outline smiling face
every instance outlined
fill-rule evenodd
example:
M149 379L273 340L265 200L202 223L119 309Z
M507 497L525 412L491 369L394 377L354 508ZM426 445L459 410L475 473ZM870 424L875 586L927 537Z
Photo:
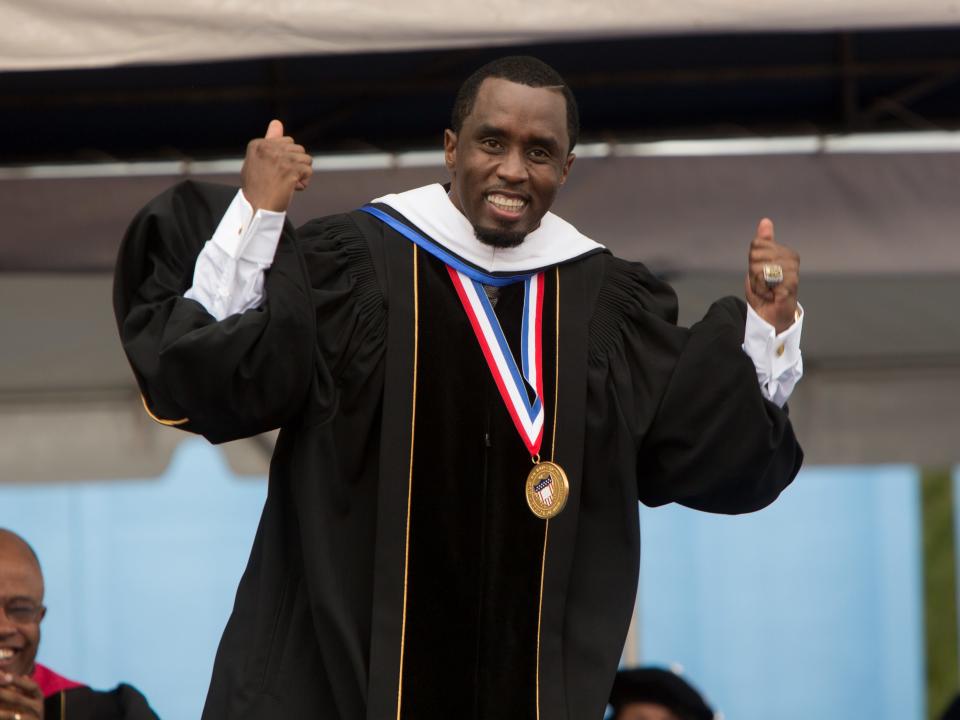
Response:
M451 177L451 200L473 225L478 238L492 245L506 248L519 244L526 235L538 227L542 218L550 208L561 185L565 182L574 158L569 149L565 99L558 90L524 85L491 76L481 83L471 112L464 120L459 133L447 129L445 135L445 162Z
M45 611L41 610L35 613L29 612L42 605L44 590L43 580L40 568L32 552L20 538L6 531L0 530L0 671L20 675L28 675L32 673L40 639L40 622Z

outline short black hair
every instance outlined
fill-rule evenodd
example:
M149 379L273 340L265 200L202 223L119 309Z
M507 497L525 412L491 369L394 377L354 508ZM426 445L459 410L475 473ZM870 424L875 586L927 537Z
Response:
M621 709L635 702L646 702L658 704L668 709L683 720L713 720L714 712L695 688L682 677L670 670L656 667L643 667L641 668L623 669L617 672L611 692L610 703L614 709L613 720L621 717Z
M575 146L579 135L579 114L577 104L572 92L567 84L557 71L542 61L532 56L506 56L485 64L468 77L459 88L451 114L451 126L454 132L459 133L466 118L472 111L481 83L488 78L500 78L530 87L558 89L565 99L569 144L568 153Z

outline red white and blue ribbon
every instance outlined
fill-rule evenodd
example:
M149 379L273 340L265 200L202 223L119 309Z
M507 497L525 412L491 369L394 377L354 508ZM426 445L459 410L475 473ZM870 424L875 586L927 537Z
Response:
M522 320L521 354L522 374L510 349L498 319L481 283L474 280L458 270L448 266L448 270L455 289L462 303L491 373L513 422L532 456L538 455L542 440L544 423L542 361L542 342L541 323L544 294L544 273L539 273L528 277L524 282L524 304ZM534 392L534 398L530 399L527 386Z

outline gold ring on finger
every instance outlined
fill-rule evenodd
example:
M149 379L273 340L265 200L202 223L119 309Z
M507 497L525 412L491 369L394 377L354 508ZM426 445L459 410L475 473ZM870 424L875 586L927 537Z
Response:
M777 264L764 264L762 269L764 281L768 286L772 287L782 283L784 278L782 265Z

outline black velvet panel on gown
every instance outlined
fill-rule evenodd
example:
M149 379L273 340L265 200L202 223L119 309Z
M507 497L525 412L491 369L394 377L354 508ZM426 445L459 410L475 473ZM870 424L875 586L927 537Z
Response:
M420 254L420 291L431 300L420 305L420 358L418 383L406 630L403 717L415 720L456 717L466 720L495 717L536 718L537 625L545 522L531 514L524 497L525 478L532 466L530 456L505 407L444 265L430 255ZM545 421L543 456L549 458L553 409L555 313L553 274L547 272L543 316ZM495 310L515 358L519 358L523 296L523 282L501 288Z

